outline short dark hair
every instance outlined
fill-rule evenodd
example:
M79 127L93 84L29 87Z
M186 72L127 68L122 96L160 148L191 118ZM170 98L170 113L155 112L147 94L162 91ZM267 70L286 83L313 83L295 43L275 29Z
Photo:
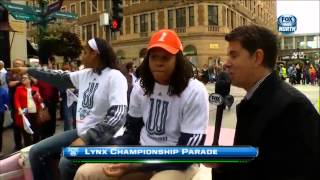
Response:
M189 62L186 60L181 51L179 51L176 55L176 61L175 68L172 75L169 84L169 88L168 93L171 97L171 95L175 95L180 96L180 95L188 85L189 81L193 76L192 68ZM139 68L140 78L141 78L140 83L145 93L145 95L150 95L153 93L155 82L155 80L153 76L149 67L149 52L148 52Z
M119 69L119 64L118 66L116 55L113 49L109 43L105 40L100 38L94 38L96 42L98 50L99 50L99 55L101 62L102 66L97 69L99 75L100 73L101 75L101 71L107 67L111 68L112 69ZM89 47L91 50L90 46Z
M126 63L126 69L128 70L133 69L133 62L130 62Z
M264 53L264 56L263 65L271 69L274 69L276 61L277 53L277 36L270 30L264 27L259 26L255 25L249 25L247 26L241 26L234 29L229 33L225 36L225 40L229 42L232 41L239 41L243 47L247 50L248 50L251 55L258 49L262 49Z
M54 56L50 56L48 59L49 59L49 62L54 63L55 63L55 57Z

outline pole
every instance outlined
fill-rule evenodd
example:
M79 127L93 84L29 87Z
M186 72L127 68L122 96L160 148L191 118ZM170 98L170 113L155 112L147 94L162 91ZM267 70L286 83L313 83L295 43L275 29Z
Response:
M10 47L9 51L11 52L13 42L15 35L15 30L13 33L13 36L11 40Z
M112 32L110 27L111 25L109 23L108 33L109 31L108 35L109 33L109 44L112 45Z
M109 26L108 31L109 39L110 47L112 44L112 37L111 33L112 33L111 29L110 18L111 16L110 15L112 11L112 3L114 2L110 1L108 2L110 3L109 10Z
M109 25L105 25L104 28L106 35L106 37L105 37L107 41L108 41L111 46L112 44L111 39L111 35L112 31L110 30Z
M45 11L47 10L48 2L47 0L38 0L38 1L41 11L40 17L40 21L38 25L38 40L39 54L39 58L40 64L48 64L48 54L44 48L43 47L43 41L42 41L45 36L47 32L48 25L48 21L46 20Z
M46 35L45 34L47 31L48 26L48 22L46 21L45 12L47 8L48 4L48 1L46 0L40 0L38 1L40 6L41 12L41 20L38 27L39 27L39 41L43 39L42 38Z

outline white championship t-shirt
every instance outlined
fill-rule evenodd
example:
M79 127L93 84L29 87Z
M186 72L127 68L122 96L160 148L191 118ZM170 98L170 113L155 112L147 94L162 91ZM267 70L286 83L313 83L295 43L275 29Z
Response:
M95 126L99 122L103 121L110 107L116 105L127 105L127 80L120 71L114 69L106 68L102 71L100 75L94 73L92 69L89 68L78 71L70 73L70 77L73 84L75 88L79 89L79 94L78 98L76 119L77 125L77 129L78 135L82 135L90 128Z
M185 90L181 93L180 97L176 96L169 96L167 92L169 87L155 83L154 91L151 96L145 96L139 82L135 84L130 97L129 115L136 118L143 117L144 125L141 131L140 140L141 145L156 146L166 145L171 146L177 145L181 132L192 134L205 134L209 118L209 109L208 94L204 85L199 81L195 79L190 79L189 83Z

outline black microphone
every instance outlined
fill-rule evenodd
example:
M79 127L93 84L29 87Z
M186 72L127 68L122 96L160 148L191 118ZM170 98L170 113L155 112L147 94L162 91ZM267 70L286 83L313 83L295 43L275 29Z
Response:
M231 82L229 77L227 73L226 72L222 72L218 74L217 79L215 86L215 93L210 94L209 99L210 102L216 105L217 105L216 117L214 134L213 143L212 145L219 145L219 139L221 127L222 119L223 115L223 111L225 108L226 104L225 100L226 96L229 96L230 97L229 93L230 93Z

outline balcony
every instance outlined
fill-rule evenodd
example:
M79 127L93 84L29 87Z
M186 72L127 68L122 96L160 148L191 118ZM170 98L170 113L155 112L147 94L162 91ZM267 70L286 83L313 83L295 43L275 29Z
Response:
M140 32L140 37L145 38L143 37L148 37L148 32Z
M212 25L210 26L210 25L208 27L208 31L211 32L219 32L219 26L216 26Z
M175 28L175 32L178 33L186 33L186 27L177 27L179 28Z

